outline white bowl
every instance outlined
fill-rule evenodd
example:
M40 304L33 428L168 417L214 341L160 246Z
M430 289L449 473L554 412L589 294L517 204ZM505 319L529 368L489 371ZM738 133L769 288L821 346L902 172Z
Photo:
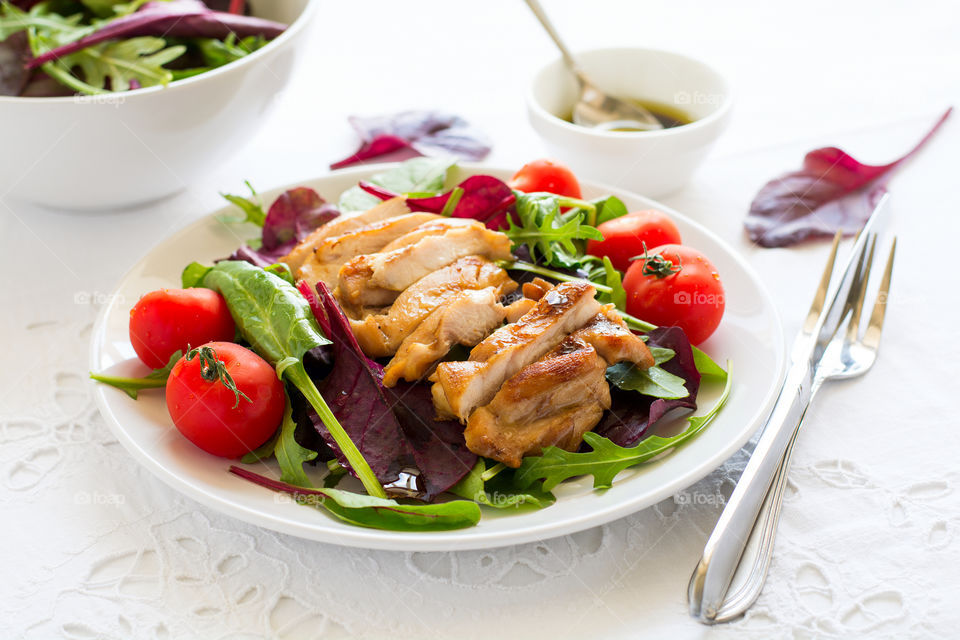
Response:
M732 101L730 90L722 75L705 63L687 56L662 50L635 48L612 48L578 52L577 57L586 74L603 90L615 96L649 100L680 108L694 119L690 124L652 132L629 132L601 131L575 125L562 118L570 114L578 96L578 85L559 58L535 74L528 96L528 112L531 124L544 141L550 154L571 167L578 176L619 186L653 197L675 191L688 181L728 122Z
M47 206L70 209L116 208L154 201L177 192L249 141L289 79L306 24L319 0L251 0L253 14L291 25L285 32L262 49L228 65L169 85L96 96L44 98L0 97L0 174L4 179L0 187L0 199L7 195Z

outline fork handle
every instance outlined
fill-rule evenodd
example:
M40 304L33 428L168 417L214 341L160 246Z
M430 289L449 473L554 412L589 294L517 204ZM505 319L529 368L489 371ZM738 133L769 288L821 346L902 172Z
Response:
M734 491L706 545L702 556L691 578L688 590L690 614L702 622L712 624L717 623L726 594L770 487L811 399L813 389L812 368L808 362L802 362L791 368L783 388L754 451Z

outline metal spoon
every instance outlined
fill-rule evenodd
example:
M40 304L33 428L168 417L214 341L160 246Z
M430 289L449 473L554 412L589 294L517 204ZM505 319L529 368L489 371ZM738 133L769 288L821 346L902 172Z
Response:
M580 96L573 110L572 119L574 123L581 126L608 130L617 129L659 130L663 128L662 124L651 112L644 108L603 92L586 76L550 21L539 0L524 0L559 49L566 65L577 80L580 88Z

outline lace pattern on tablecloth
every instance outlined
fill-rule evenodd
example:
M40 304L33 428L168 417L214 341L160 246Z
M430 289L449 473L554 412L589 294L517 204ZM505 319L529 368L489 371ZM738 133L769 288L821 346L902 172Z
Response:
M932 577L954 575L958 560L956 471L935 470L911 479L843 459L798 454L791 478L777 550L766 589L755 607L739 622L708 630L686 620L684 596L687 578L752 445L681 495L611 524L554 540L490 550L442 553L400 553L343 548L303 540L254 527L206 509L163 485L135 462L112 437L95 408L86 376L86 357L93 309L87 318L35 325L23 332L26 338L8 346L14 362L26 363L23 384L7 394L0 416L0 479L5 517L0 608L12 637L41 638L383 638L486 637L501 623L518 637L582 638L632 636L640 623L651 633L669 628L729 638L890 636L913 637L941 633L957 621L957 582L938 584ZM647 620L641 614L647 607L674 611L672 618Z

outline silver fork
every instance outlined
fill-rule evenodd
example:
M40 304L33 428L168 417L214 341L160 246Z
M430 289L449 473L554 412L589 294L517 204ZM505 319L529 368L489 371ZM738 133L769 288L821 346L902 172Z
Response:
M840 236L835 237L833 248L809 313L793 348L793 366L768 424L746 469L705 548L704 553L691 579L688 591L691 615L707 624L729 621L743 614L756 599L761 591L769 565L793 448L807 406L825 382L859 376L868 371L876 360L889 290L896 245L894 241L865 330L861 334L860 327L878 235L878 218L886 203L884 198L858 238L829 306L824 308L833 272Z

